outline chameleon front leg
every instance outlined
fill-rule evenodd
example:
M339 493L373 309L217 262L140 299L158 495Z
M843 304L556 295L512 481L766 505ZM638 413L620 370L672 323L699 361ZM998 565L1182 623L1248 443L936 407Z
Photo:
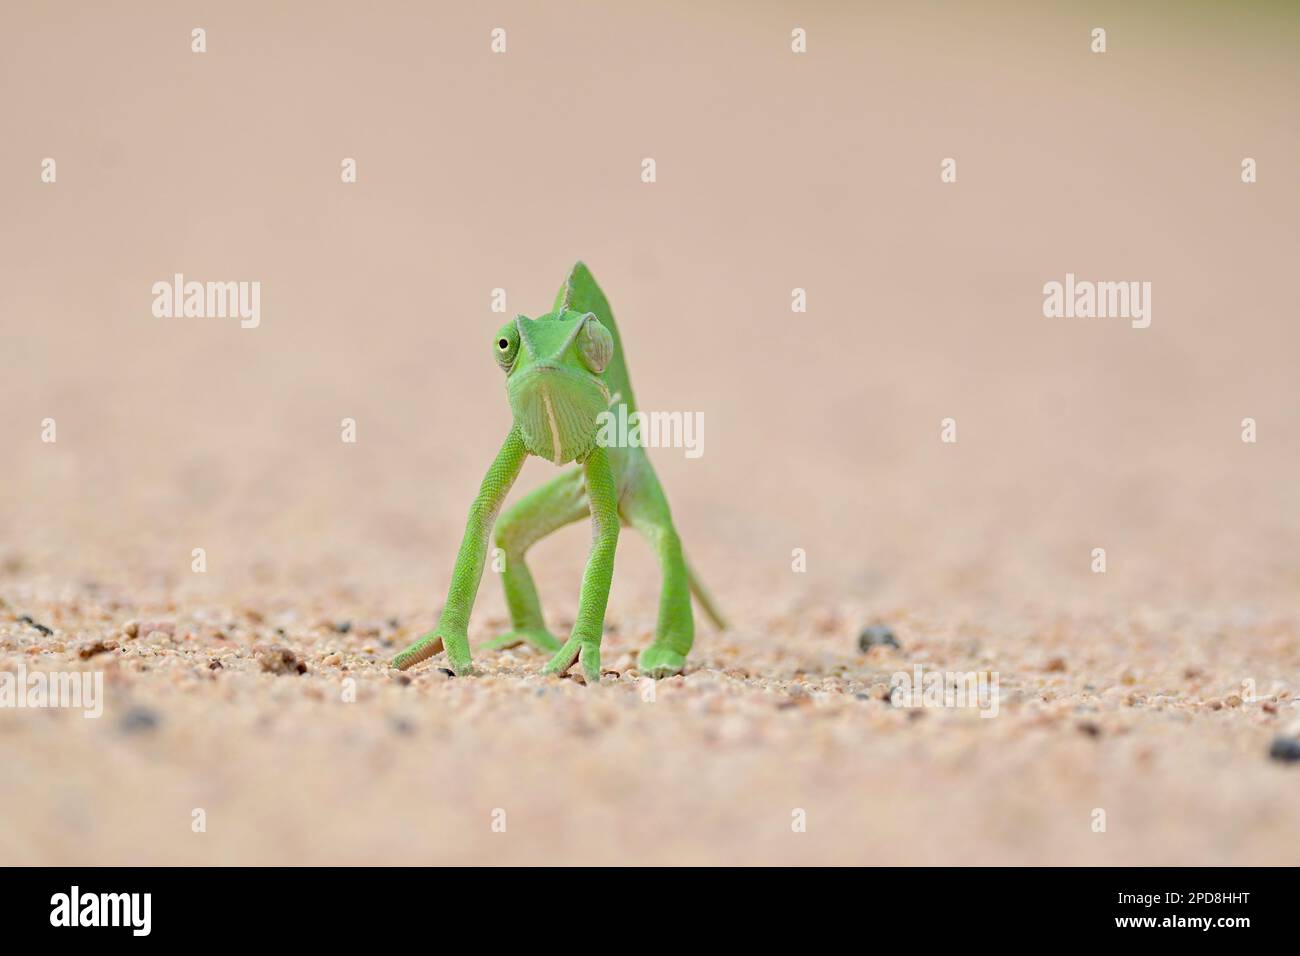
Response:
M617 501L617 489L605 448L597 446L589 455L584 465L588 501L593 525L593 542L584 574L576 619L569 639L544 668L543 674L564 674L580 656L586 682L590 687L600 682L600 645L620 526Z
M446 602L436 628L424 635L393 659L392 666L404 670L432 656L445 648L450 667L459 677L470 673L472 665L468 640L468 623L483 571L491 530L504 499L522 467L527 451L517 428L512 428L481 484L479 491L471 507L464 536L456 560Z

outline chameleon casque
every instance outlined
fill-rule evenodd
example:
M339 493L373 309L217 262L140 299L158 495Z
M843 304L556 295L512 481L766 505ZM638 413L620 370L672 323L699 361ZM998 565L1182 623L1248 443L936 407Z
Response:
M584 263L574 265L550 312L533 320L521 314L498 330L491 347L504 374L513 423L472 504L443 611L436 627L394 658L392 665L404 670L444 650L456 676L473 673L467 628L495 524L495 543L506 556L502 577L512 629L481 649L501 649L525 643L553 654L542 673L563 675L579 658L587 685L599 683L601 638L620 527L624 523L642 532L658 555L663 581L654 640L639 656L639 672L657 679L681 673L694 638L691 593L719 630L727 625L687 565L664 492L643 447L605 447L597 442L600 414L626 404L629 417L636 408L617 327L606 298ZM529 548L543 537L590 514L594 537L582 581L578 610L569 638L563 644L546 628L534 582L524 559ZM519 500L496 522L503 502L529 453L561 466L571 462L577 465Z

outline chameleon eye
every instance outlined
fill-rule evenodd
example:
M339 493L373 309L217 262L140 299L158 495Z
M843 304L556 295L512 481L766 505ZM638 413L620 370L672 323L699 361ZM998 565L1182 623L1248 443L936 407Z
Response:
M509 371L515 360L518 349L518 330L512 325L507 325L498 331L494 341L494 352L498 365L505 371Z
M576 339L577 350L584 364L593 372L598 374L604 371L612 357L614 345L612 335L593 315L589 314L583 327Z

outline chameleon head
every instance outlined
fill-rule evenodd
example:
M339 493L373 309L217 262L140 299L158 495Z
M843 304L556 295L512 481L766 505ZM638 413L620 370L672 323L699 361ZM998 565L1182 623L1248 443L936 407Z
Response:
M610 396L601 375L613 355L613 337L593 314L563 310L534 319L518 316L499 330L492 345L498 363L507 375L507 391L515 422L529 451L558 465L584 457L595 446L598 427L597 415L608 409Z

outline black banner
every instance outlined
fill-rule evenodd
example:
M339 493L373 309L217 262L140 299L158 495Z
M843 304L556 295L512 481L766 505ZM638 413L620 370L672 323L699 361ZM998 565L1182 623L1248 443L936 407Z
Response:
M1146 943L1200 936L1230 946L1257 930L1283 932L1293 923L1293 872L1267 869L1049 869L757 870L644 872L636 870L546 872L493 869L48 869L9 870L8 888L0 904L7 940L84 943L165 941L171 943L265 942L374 944L395 931L488 923L496 940L503 925L534 938L538 932L558 932L556 906L586 922L585 930L606 923L610 931L633 929L624 909L660 898L667 884L676 910L662 915L673 922L712 923L721 940L784 929L791 932L874 927L869 936L903 934L921 940L927 928L970 941L1029 926L1058 931L1067 940L1129 937Z

